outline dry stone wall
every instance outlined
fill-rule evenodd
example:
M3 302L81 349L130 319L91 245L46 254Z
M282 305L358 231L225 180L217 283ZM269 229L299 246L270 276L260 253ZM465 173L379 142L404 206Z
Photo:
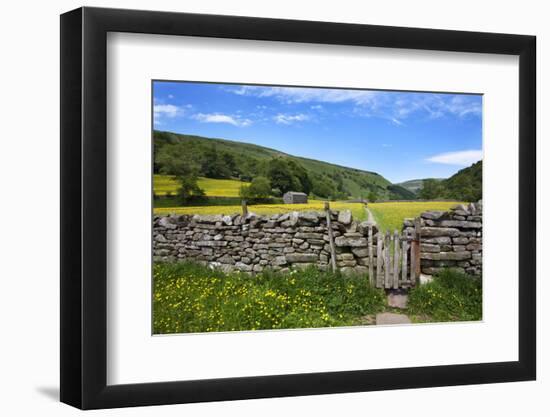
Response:
M219 268L227 272L235 270L254 273L269 269L281 271L313 265L323 269L330 269L331 253L325 212L308 211L260 216L250 212L246 216L236 215L201 215L155 216L153 222L153 253L155 262L171 262L181 260L193 260ZM482 202L473 204L459 205L447 212L439 211L429 211L421 214L421 237L420 242L421 274L432 275L444 268L452 267L473 275L482 275ZM367 222L356 222L349 210L331 211L331 226L333 230L337 268L344 273L367 273L369 264L368 231L370 226L373 230L373 265L376 266L376 235L378 231L375 224ZM414 219L404 219L403 230L405 236L412 238L414 227Z
M155 261L195 260L228 271L238 270L253 273L262 271L267 268L284 271L291 267L304 267L315 265L322 269L329 269L331 254L326 216L325 212L308 211L264 216L248 213L245 217L238 215L201 215L155 216L153 222L153 252ZM331 226L333 230L337 264L338 268L345 273L366 273L368 269L368 232L369 222L360 223L354 220L349 210L331 211ZM377 231L374 225L373 233Z
M426 275L432 275L444 268L452 267L472 275L482 275L482 234L483 226L482 201L465 205L459 205L447 212L441 211L429 211L421 214L421 237L420 242L421 272ZM405 219L404 224L404 232L413 233L413 219Z

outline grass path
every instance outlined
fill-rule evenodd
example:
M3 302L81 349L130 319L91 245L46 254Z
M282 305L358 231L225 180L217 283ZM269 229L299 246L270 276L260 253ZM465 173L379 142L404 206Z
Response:
M367 215L367 220L368 222L375 223L375 220L373 215L371 211L366 207L365 208Z

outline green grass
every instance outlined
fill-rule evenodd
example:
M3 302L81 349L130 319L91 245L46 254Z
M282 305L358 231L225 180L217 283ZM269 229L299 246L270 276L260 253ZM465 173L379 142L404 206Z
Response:
M401 230L404 218L410 218L417 217L423 212L431 210L438 210L445 211L461 202L448 202L428 201L426 202L395 202L369 203L368 207L372 213L381 231L390 230Z
M225 179L214 179L201 177L198 181L198 186L204 190L206 196L225 197L239 197L240 187L249 183L237 180ZM165 175L155 174L153 180L153 189L155 194L159 196L164 196L168 194L176 195L179 187L178 183L173 176Z
M367 275L347 277L329 272L322 272L314 268L282 274L267 272L253 276L240 273L226 274L195 263L184 262L171 264L158 263L154 265L153 330L155 334L273 329L309 328L361 325L361 317L383 311L385 302L384 291L370 287Z
M435 276L433 281L427 284L413 288L409 293L408 310L414 321L432 321L437 322L460 321L476 321L482 319L482 282L480 278L469 276L451 269L447 269Z

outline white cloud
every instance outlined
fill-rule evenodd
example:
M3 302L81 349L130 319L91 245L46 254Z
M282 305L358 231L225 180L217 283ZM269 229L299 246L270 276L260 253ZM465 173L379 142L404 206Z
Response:
M451 113L456 114L462 117L466 116L470 114L481 115L482 109L481 101L479 100L472 101L470 96L460 95L454 95L451 99L449 103L447 103L447 110Z
M239 116L235 116L218 113L211 113L209 114L199 113L192 116L197 121L204 123L224 123L234 125L232 126L245 127L251 125L252 123L251 119L240 118Z
M252 96L261 98L272 97L285 104L306 103L311 103L310 109L321 109L323 104L349 103L353 105L353 115L364 117L377 117L386 119L393 123L400 125L403 120L414 114L420 115L432 119L448 116L459 118L463 118L471 116L477 117L481 116L482 108L480 96L456 94L423 93L340 89L318 88L283 87L241 86L227 89L231 93L244 96Z
M289 125L295 122L299 122L309 120L309 116L308 116L304 114L297 114L293 115L289 114L284 114L280 113L273 117L273 118L276 123L281 124Z
M482 150L463 150L465 151L460 151L443 153L427 158L427 161L431 162L451 165L468 166L482 159L483 154Z
M162 118L173 118L177 116L183 115L185 113L185 109L183 107L179 107L171 104L157 104L155 103L153 107L153 117L155 125L163 125Z
M158 116L164 115L168 117L174 117L179 114L182 110L177 106L170 104L155 104L154 107L154 111L155 115L160 115Z
M270 87L248 86L242 86L235 89L229 89L230 92L238 95L262 97L273 97L285 103L304 103L308 102L337 103L351 101L357 104L361 104L369 102L375 96L377 92L368 90L353 90L339 89L317 88L289 87Z

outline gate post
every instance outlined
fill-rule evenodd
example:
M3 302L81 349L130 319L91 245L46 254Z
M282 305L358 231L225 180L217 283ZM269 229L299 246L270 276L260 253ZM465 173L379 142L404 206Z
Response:
M336 254L332 228L331 223L331 213L329 203L330 202L326 201L324 207L326 213L327 233L328 231L329 242L331 253L331 260L332 272L336 272L337 268L336 263Z
M416 217L414 221L414 226L413 239L411 243L411 283L414 287L416 284L421 272L421 243L420 245L421 237L421 221L420 217Z

